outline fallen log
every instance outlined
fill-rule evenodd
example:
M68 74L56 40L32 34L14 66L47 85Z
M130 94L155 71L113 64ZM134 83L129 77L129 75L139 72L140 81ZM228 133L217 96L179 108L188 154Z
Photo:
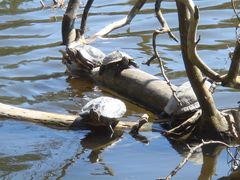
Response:
M38 123L52 127L62 129L74 129L79 128L74 125L81 125L79 120L79 116L77 115L69 115L56 113L46 112L34 110L26 109L0 103L0 115L1 117L17 119L18 120L23 120L31 122ZM122 130L127 129L131 129L135 124L135 122L130 122L120 121L115 128L118 129ZM148 123L144 125L143 125L141 129L141 131L153 130L152 129L152 123ZM77 123L75 122L78 121Z
M96 82L101 84L127 97L128 97L144 106L153 111L158 112L162 111L164 107L168 101L172 93L171 89L166 83L166 82L161 80L156 77L137 69L128 69L124 70L118 75L115 74L115 71L107 70L103 75L99 76L98 72L99 68L94 69L90 75ZM80 117L76 115L70 115L53 113L34 110L20 108L0 103L0 116L10 118L44 124L52 127L65 128L72 128L75 123L79 125L79 121L76 123L76 119ZM132 128L135 124L135 122L120 121L116 128L119 129L128 129ZM148 130L152 130L152 123L147 123L142 126L141 131Z
M99 75L99 68L95 68L92 72L91 76L95 81L112 90L130 99L139 104L144 106L151 111L157 113L162 112L169 100L172 95L172 91L169 85L165 81L161 80L155 76L152 75L138 69L132 68L123 70L120 74L116 74L116 71L113 69L108 69L101 75ZM177 87L173 85L173 89Z

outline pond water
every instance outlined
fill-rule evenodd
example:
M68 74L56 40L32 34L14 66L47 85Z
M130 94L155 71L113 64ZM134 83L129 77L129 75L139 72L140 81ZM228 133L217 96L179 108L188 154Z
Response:
M135 139L126 132L117 132L110 138L100 134L95 134L88 131L76 131L58 130L31 123L1 118L0 123L0 179L149 179L154 179L165 176L174 168L187 153L185 146L168 141L157 132L143 132L144 140ZM0 102L22 107L52 112L65 113L77 113L82 106L92 99L101 95L105 95L121 97L83 78L69 79L65 72L65 66L61 63L64 46L60 46L61 40L61 22L65 9L54 9L48 8L42 9L38 0L0 0ZM209 66L220 72L227 71L229 64L229 49L233 49L235 41L235 28L237 21L232 10L230 0L209 1L205 0L196 0L195 2L200 8L201 19L199 26L199 32L201 39L199 46L199 54ZM135 18L130 25L113 32L104 39L98 40L92 44L106 53L119 49L133 56L141 69L159 77L159 67L156 62L148 66L141 64L151 57L152 51L151 43L152 31L160 26L154 15L154 0L149 0ZM210 177L216 179L228 175L230 168L227 162L227 154L220 146L209 149L203 149L204 157L201 151L195 153L188 164L176 175L174 179L206 179ZM125 16L136 0L102 0L94 2L88 21L87 35L93 34L108 24ZM178 85L187 80L178 45L164 35L158 38L158 49L165 63L168 76L174 84ZM240 91L227 88L219 87L214 96L218 108L224 108L237 107L237 103L240 99ZM163 2L164 14L175 35L179 38L177 18L174 1ZM124 119L134 121L143 113L149 113L151 121L157 118L154 114L124 99L128 110ZM81 15L85 1L83 1L78 15ZM45 4L52 4L51 0L46 0ZM75 26L79 26L78 20Z

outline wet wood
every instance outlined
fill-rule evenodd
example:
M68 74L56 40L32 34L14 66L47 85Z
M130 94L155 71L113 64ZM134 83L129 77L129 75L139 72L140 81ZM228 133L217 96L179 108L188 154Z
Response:
M158 113L162 112L164 108L168 102L172 94L172 90L166 82L152 75L138 69L133 68L123 70L120 74L116 74L116 71L113 69L107 69L103 75L99 75L99 68L97 68L92 71L92 76L96 81L100 83L104 86L126 97L131 99L135 102L145 107L151 111ZM173 85L173 89L177 87Z
M80 117L76 115L71 115L56 113L46 112L28 109L21 108L1 103L0 104L0 116L6 118L12 118L12 119L28 121L30 122L43 124L51 127L68 129L72 129L72 128L76 129L79 128L74 125L77 124L81 126L78 127L82 127L81 125L86 125L85 123L83 124L79 123L75 123L75 120ZM136 124L133 122L128 122L120 121L116 127L114 128L123 130L126 129L131 129L131 127ZM153 130L152 129L152 123L147 123L141 127L141 131Z

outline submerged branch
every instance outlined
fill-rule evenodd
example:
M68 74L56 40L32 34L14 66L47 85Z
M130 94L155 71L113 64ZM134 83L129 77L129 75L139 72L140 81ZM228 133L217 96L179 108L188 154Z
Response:
M201 116L203 111L199 110L196 112L189 118L181 124L178 126L169 130L164 132L163 135L167 136L168 137L173 137L177 135L178 137L176 138L185 139L190 136L192 131L194 128L194 127ZM186 132L187 128L188 129L192 130L190 132Z
M170 180L179 170L183 168L183 167L188 161L194 152L198 149L204 146L204 145L215 144L219 144L229 148L234 147L239 147L239 145L235 146L233 146L221 141L212 141L214 140L208 141L203 141L202 139L202 143L199 144L191 148L188 144L189 151L190 150L186 157L175 167L175 169L170 172L169 175L164 178L158 178L158 180Z

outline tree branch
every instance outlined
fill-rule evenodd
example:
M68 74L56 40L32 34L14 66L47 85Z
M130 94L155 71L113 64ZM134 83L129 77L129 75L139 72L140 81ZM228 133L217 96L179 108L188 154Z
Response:
M176 136L176 135L182 139L185 138L185 140L188 136L189 138L189 136L192 131L188 132L185 131L188 129L194 129L193 127L197 122L201 116L203 111L199 110L196 112L189 118L181 124L178 126L162 133L165 136L169 137ZM187 136L186 138L186 134L190 134Z
M74 28L75 20L77 16L77 12L80 4L80 0L70 0L67 7L66 11L63 17L62 24L62 37L63 45L68 45L72 42L75 41L76 37L76 30Z
M91 7L93 2L95 1L93 0L88 0L86 5L85 5L81 20L81 23L79 31L78 29L76 40L79 40L79 38L83 38L82 37L85 32L86 28L86 23L89 11Z
M162 31L168 33L169 37L175 41L178 42L177 38L174 35L171 31L168 25L166 20L164 18L161 11L161 2L164 0L156 0L155 5L155 12L156 16L162 27Z
M232 8L237 18L239 23L240 23L240 17L239 17L237 12L236 9L234 0L231 0L231 2Z
M156 49L156 38L158 34L162 34L165 33L164 30L155 30L153 34L153 38L152 43L154 52L154 56L158 59L159 65L160 65L161 73L164 79L167 83L172 91L174 97L179 104L181 103L177 96L176 97L176 92L175 94L176 90L173 87L165 73L165 71L162 59L160 57Z
M95 40L97 38L102 37L106 35L114 30L122 27L130 23L135 16L139 11L145 3L148 0L138 0L134 5L134 6L126 17L113 23L108 25L93 35L93 36L88 39L87 38L87 42L91 42Z
M240 63L240 39L237 39L235 49L232 56L231 61L232 59L231 64L229 70L224 82L222 83L225 85L227 85L231 87L234 87L238 85L239 87L240 83L240 78L238 76L239 69Z
M184 0L179 0L181 1L186 5L190 13L189 25L188 32L187 42L188 44L188 52L189 60L199 68L202 72L204 74L215 81L220 82L218 81L223 81L223 77L221 77L218 73L214 71L205 64L199 56L197 52L196 33L199 17L199 11L197 7L195 6L194 5L192 1Z

